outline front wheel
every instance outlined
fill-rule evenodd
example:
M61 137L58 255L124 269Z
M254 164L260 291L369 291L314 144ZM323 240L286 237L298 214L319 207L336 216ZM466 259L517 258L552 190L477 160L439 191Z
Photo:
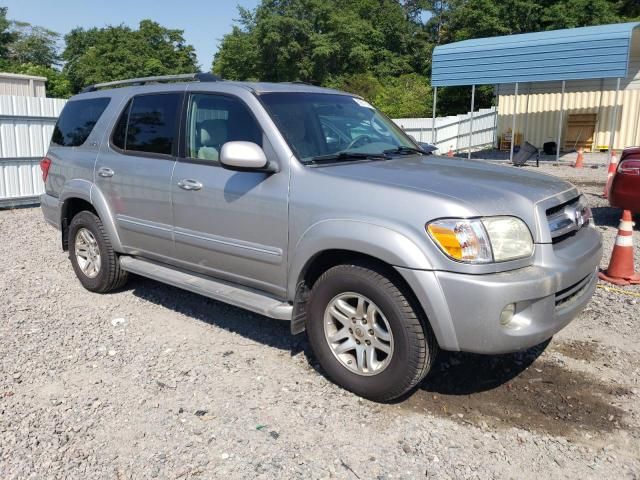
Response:
M383 272L365 265L340 265L330 269L321 276L312 288L307 314L307 330L311 346L317 359L329 378L338 385L363 397L380 402L389 401L401 396L416 386L428 372L437 352L437 347L433 334L418 308L414 308L399 284L394 282Z

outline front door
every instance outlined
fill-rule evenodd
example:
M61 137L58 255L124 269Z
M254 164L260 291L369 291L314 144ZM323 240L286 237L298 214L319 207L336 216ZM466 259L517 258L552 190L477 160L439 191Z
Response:
M178 127L183 94L174 92L138 95L132 98L123 110L114 128L109 144L104 146L99 155L95 170L96 185L104 195L113 212L121 241L127 253L155 258L162 260L173 255L171 196L171 176L175 160Z
M186 103L184 154L176 163L172 181L175 245L177 258L185 268L270 292L275 295L284 297L286 290L286 257L288 233L288 170L284 169L277 173L239 172L224 169L219 162L219 154L224 143L230 141L250 141L261 145L268 159L273 159L275 154L261 128L244 101L235 96L205 93L191 93Z

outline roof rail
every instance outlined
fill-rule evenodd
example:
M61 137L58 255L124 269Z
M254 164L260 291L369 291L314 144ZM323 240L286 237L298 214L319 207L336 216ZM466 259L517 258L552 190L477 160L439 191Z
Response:
M90 85L82 89L80 93L92 92L104 88L108 88L122 86L135 86L144 85L150 83L159 83L183 81L213 82L222 80L221 78L213 74L205 72L197 72L197 73L170 75L145 77L122 80L101 83Z

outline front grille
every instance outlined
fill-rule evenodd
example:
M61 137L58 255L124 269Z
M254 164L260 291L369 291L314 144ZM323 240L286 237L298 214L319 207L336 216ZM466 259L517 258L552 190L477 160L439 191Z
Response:
M579 200L579 196L576 197L566 202L560 204L556 206L550 208L546 210L546 213L547 217L553 216L553 215L563 211L567 206L571 206L576 204Z
M555 244L561 242L574 235L584 226L588 224L591 218L591 214L590 210L585 203L580 202L580 196L577 197L546 210L546 215L552 243Z
M589 285L592 278L594 274L590 274L585 277L579 281L569 287L557 292L555 296L555 304L556 308L563 306L582 295Z

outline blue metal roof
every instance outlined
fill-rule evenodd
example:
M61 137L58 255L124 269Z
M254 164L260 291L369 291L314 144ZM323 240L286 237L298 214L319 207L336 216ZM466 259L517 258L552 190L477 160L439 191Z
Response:
M473 85L584 79L627 77L631 40L634 29L640 26L640 22L633 22L495 37L469 40L438 46L433 50L431 86Z

